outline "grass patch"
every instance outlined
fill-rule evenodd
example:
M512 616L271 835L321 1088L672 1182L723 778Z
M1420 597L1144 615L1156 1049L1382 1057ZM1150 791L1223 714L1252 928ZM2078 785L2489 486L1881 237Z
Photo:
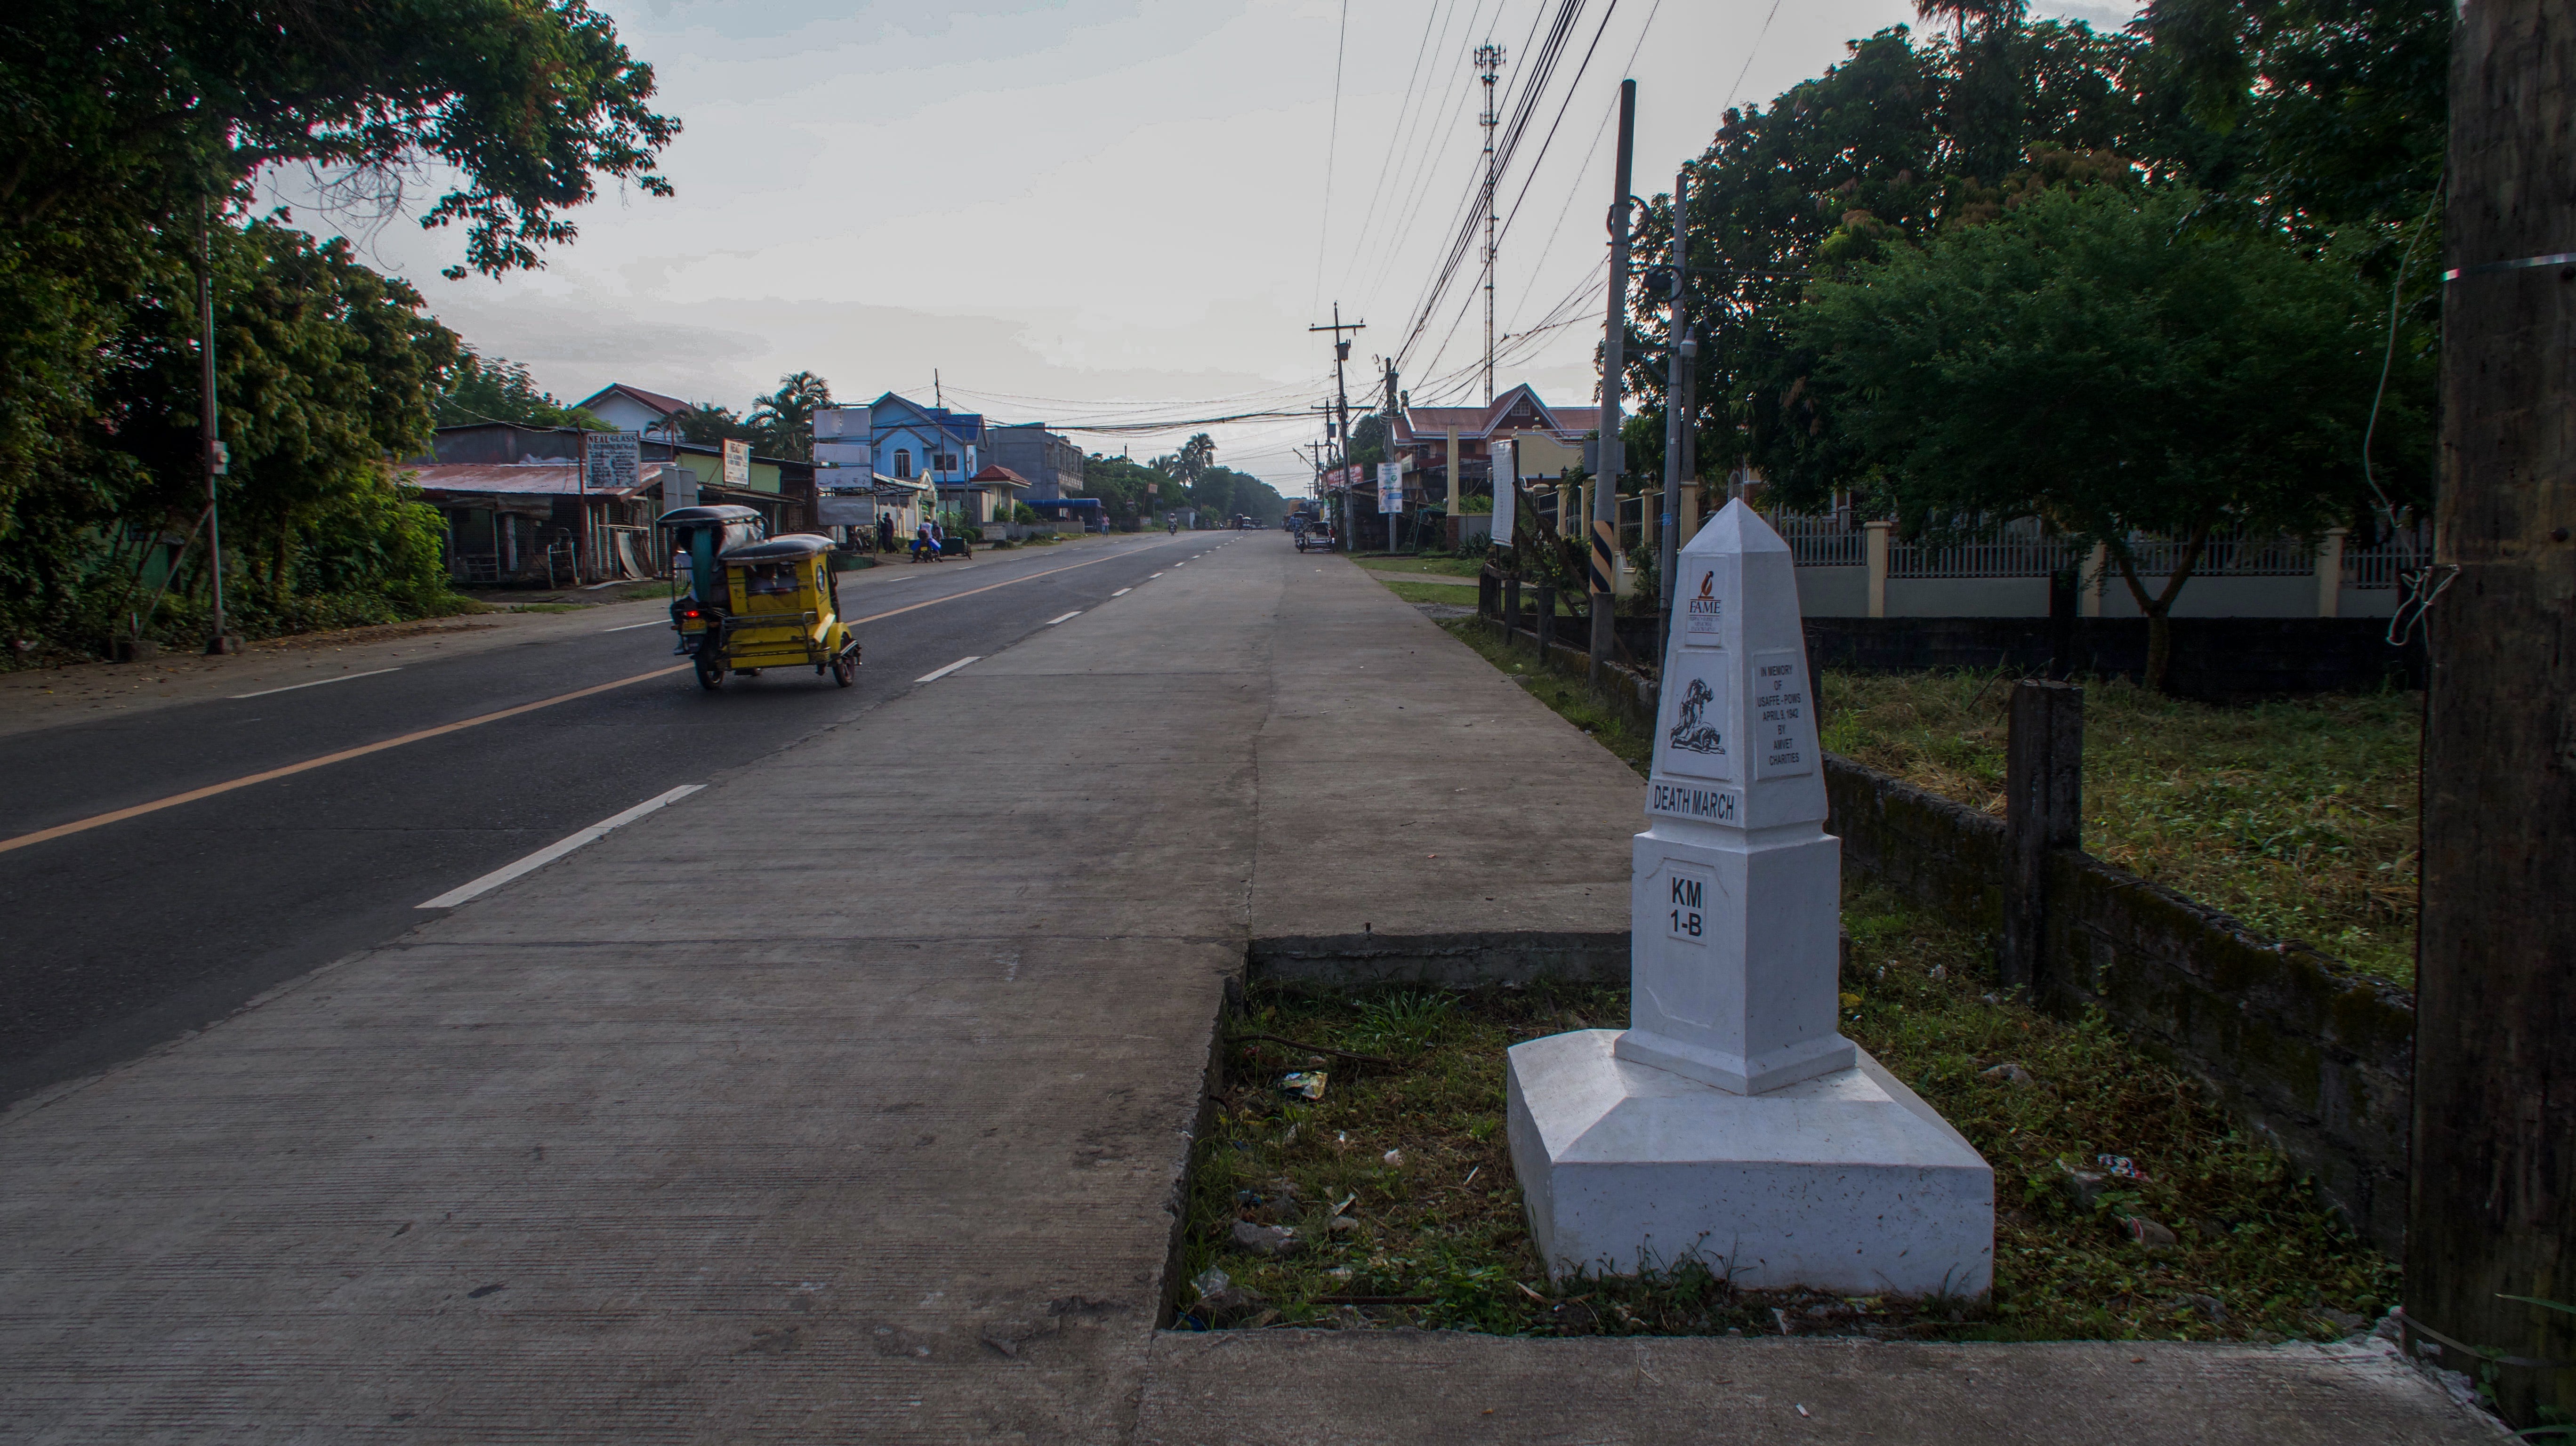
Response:
M1625 1024L1625 990L1587 988L1380 991L1351 998L1256 991L1224 1050L1227 1079L1213 1126L1195 1146L1184 1248L1187 1275L1222 1269L1233 1290L1199 1306L1198 1324L1401 1326L1544 1335L1781 1333L1953 1339L2326 1339L2349 1333L2397 1298L2394 1266L2341 1228L2272 1152L2238 1132L2189 1079L2156 1066L2097 1019L2068 1025L1992 995L1991 962L1980 943L1864 888L1844 902L1854 944L1841 1027L1955 1124L1995 1167L1998 1210L1995 1296L1981 1303L1743 1291L1693 1259L1641 1277L1547 1282L1528 1237L1503 1131L1504 1051L1514 1042L1571 1029ZM2062 1162L2094 1169L2101 1154L2127 1157L2145 1178L2115 1180L2089 1205L2061 1186ZM1293 1228L1299 1245L1277 1259L1248 1253L1232 1239L1237 1222ZM2176 1245L2134 1244L2121 1222L2134 1214L2171 1227ZM1328 1077L1323 1098L1309 1102L1280 1088L1287 1074L1319 1069ZM1356 1064L1300 1045L1385 1057L1391 1067ZM2025 1079L1986 1073L2010 1063Z
M2090 853L2216 907L2271 935L2304 939L2374 975L2411 982L2416 927L2420 700L2412 694L2330 695L2219 706L2166 698L2119 680L2086 686L2083 844ZM1823 746L1975 808L2001 815L2010 675L1971 673L1868 675L1828 672L1822 680Z
M1471 578L1479 576L1484 566L1483 555L1463 556L1436 554L1393 557L1363 554L1352 559L1360 566L1372 572L1391 573L1410 573Z
M1400 599L1415 604L1430 603L1451 606L1474 607L1477 595L1470 590L1446 584L1408 582L1393 578L1380 578L1381 582Z

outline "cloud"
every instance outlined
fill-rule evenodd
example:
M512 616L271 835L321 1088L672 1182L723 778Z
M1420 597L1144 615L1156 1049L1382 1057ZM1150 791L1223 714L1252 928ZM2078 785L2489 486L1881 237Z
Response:
M1355 403L1381 385L1373 357L1398 352L1417 399L1476 392L1482 328L1471 261L1426 320L1426 286L1472 207L1481 138L1470 52L1485 37L1504 45L1506 107L1549 0L1384 0L1350 7L1338 110L1332 93L1341 0L834 0L605 0L626 44L657 69L658 104L686 125L664 160L676 199L616 189L572 217L581 234L535 275L443 281L462 238L394 221L368 238L369 255L418 284L438 314L484 351L525 362L556 395L582 396L613 380L738 407L793 369L817 370L845 397L927 389L934 371L958 396L1016 421L1154 406L1175 421L1258 406L1300 411L1332 391L1329 343L1305 329L1331 312L1366 321L1348 370ZM1640 81L1637 190L1652 195L1708 143L1726 103L1767 97L1841 59L1846 40L1915 18L1910 0L1693 0L1589 9L1556 79L1563 88L1607 12L1592 66L1559 123L1552 89L1504 193L1527 198L1502 244L1496 295L1500 330L1527 328L1564 297L1597 311L1616 79ZM1497 377L1573 404L1591 400L1598 321L1582 316ZM1298 419L1213 428L1225 459L1294 489L1308 473L1293 449L1321 429ZM1169 449L1178 435L1137 439L1139 454ZM317 231L350 223L299 211Z

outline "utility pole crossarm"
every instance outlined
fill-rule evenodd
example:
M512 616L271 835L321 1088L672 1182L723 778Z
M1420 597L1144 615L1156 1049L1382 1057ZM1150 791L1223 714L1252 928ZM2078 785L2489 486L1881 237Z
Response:
M1352 342L1343 336L1344 331L1354 333L1365 328L1365 322L1341 323L1337 301L1334 306L1333 321L1328 325L1309 326L1310 333L1330 331L1334 337L1337 414L1342 463L1347 466L1350 453L1349 421L1346 381L1344 373ZM1345 488L1345 511L1347 519L1349 490ZM1345 551L1351 550L1349 542L1344 542Z

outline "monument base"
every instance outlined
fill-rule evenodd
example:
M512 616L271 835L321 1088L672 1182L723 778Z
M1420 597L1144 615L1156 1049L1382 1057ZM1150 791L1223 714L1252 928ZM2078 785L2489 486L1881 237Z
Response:
M1993 1172L1966 1140L1862 1050L1853 1068L1755 1095L1738 1095L1616 1055L1620 1031L1596 1028L1527 1041L1509 1050L1508 1137L1535 1241L1553 1279L1584 1271L1627 1274L1649 1265L1664 1269L1693 1253L1740 1286L1769 1289L1797 1286L1842 1293L1983 1296L1991 1285L1993 1245Z

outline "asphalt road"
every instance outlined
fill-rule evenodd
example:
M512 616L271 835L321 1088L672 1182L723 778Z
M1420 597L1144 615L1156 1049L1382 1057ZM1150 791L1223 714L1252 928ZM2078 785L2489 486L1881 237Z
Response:
M993 655L1071 611L1115 604L1113 594L1238 534L1118 539L1105 551L1037 549L971 568L905 567L903 576L842 592L866 648L858 686L846 691L807 670L773 670L707 694L688 671L672 672L0 852L0 1102L90 1073L216 1020L257 994L359 949L388 941L427 917L420 904L673 788L761 758L824 728L850 723L960 657ZM0 739L0 841L684 663L661 624L547 639L266 696L189 704Z

